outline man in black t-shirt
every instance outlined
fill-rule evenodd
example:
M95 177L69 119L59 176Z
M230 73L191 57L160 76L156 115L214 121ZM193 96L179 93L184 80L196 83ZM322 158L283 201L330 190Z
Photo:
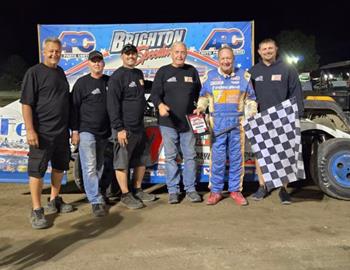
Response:
M103 174L104 156L105 149L110 135L110 128L106 102L107 94L107 88L108 76L103 74L105 64L102 53L98 51L94 51L89 54L88 63L90 73L78 79L73 88L72 95L72 145L79 145L79 152L83 177L84 186L87 197L92 206L93 214L97 217L106 216L106 212L103 198L99 190L99 182Z
M49 202L45 210L48 213L53 213L60 212L64 213L74 211L71 205L64 203L59 194L62 179L64 171L69 169L69 163L70 157L68 124L69 116L69 86L66 77L62 68L57 65L61 56L62 46L60 40L56 38L47 38L43 44L43 62L32 67L25 74L22 85L22 92L20 101L22 104L22 112L26 129L27 142L30 146L28 165L29 183L32 201L31 224L34 229L48 228L49 224L44 215L44 210L41 205L41 195L43 183L42 178L46 171L49 161L51 161L52 168L51 181L51 193Z
M197 70L192 66L185 63L187 53L187 49L185 44L181 42L175 42L171 48L171 53L172 63L161 67L156 73L152 88L151 97L155 107L159 109L159 125L162 136L166 162L166 181L169 194L169 203L174 204L179 203L179 195L180 191L179 187L180 177L178 165L176 159L178 152L177 145L179 142L184 160L183 180L187 198L192 202L200 202L203 200L196 191L195 187L196 173L197 167L196 163L195 138L187 123L186 115L192 113L195 108L194 103L198 98L201 87L199 76Z
M123 62L123 66L119 68L112 74L108 83L107 106L112 128L112 135L115 139L114 150L114 167L118 183L122 192L121 203L130 209L138 209L144 206L142 202L152 201L156 199L155 195L146 193L142 190L141 186L145 171L145 159L147 154L145 149L146 137L143 121L146 102L144 94L144 79L142 71L136 68L137 56L137 48L130 44L126 44L121 51L121 57ZM132 193L128 188L128 169L134 168L133 174Z

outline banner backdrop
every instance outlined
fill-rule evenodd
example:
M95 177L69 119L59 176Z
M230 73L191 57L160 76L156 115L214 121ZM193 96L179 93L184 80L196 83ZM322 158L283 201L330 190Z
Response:
M62 42L62 56L59 65L64 69L71 87L78 78L88 73L87 58L89 53L94 50L100 50L105 55L105 74L111 75L113 71L122 65L120 53L123 46L130 43L135 45L139 51L139 55L137 67L143 71L146 80L152 81L158 68L171 62L170 53L170 46L176 41L182 41L188 46L188 54L186 62L196 67L202 79L208 70L217 68L217 50L224 45L232 47L235 53L235 65L244 69L249 69L253 63L253 21L247 22L181 23L143 24L78 25L38 25L39 51L42 60L41 50L43 41L49 37L58 37ZM25 132L19 102L1 108L0 113L0 182L22 182L27 181L27 150ZM148 170L149 181L153 183L164 182L164 155L159 130L151 119L149 124L146 123L148 137L155 141L151 146L151 157L156 165ZM210 146L209 135L197 140L197 149L201 181L208 181L210 153ZM246 172L251 172L254 163L248 160ZM182 160L179 156L179 165Z

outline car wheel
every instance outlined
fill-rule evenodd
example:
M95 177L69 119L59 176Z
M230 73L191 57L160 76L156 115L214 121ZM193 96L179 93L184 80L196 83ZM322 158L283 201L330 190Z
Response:
M317 172L318 176L318 184L321 190L330 196L339 199L350 200L350 140L346 139L335 138L326 141L319 145L317 153L317 162L318 168Z

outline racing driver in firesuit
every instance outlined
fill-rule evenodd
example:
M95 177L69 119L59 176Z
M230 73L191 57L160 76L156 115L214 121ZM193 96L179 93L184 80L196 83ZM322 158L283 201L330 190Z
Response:
M232 48L227 46L222 46L218 51L218 57L219 67L208 72L202 87L197 105L197 109L193 112L197 114L204 113L209 105L209 120L212 131L212 147L210 175L211 192L207 200L207 205L216 205L223 197L222 193L224 186L224 180L226 165L226 160L227 154L229 159L229 174L228 189L230 196L240 206L248 205L248 201L243 197L242 193L244 170L244 154L245 134L242 126L243 116L250 117L257 113L257 106L255 94L250 79L250 74L239 68L234 67L234 54Z

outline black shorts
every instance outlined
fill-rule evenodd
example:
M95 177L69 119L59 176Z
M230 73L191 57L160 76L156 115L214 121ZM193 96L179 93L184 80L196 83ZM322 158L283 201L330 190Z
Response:
M30 147L28 155L29 156L28 163L28 172L29 176L38 178L42 178L44 176L48 166L48 162L51 161L51 165L53 169L64 171L69 169L70 154L69 139L68 135L63 135L50 140L44 137L39 136L39 148Z
M146 150L146 144L147 138L145 132L141 133L133 133L129 132L127 137L128 143L124 148L119 144L117 140L115 140L114 147L114 153L113 166L115 170L126 170L130 168L140 167L141 166L145 166L148 156L148 152Z

